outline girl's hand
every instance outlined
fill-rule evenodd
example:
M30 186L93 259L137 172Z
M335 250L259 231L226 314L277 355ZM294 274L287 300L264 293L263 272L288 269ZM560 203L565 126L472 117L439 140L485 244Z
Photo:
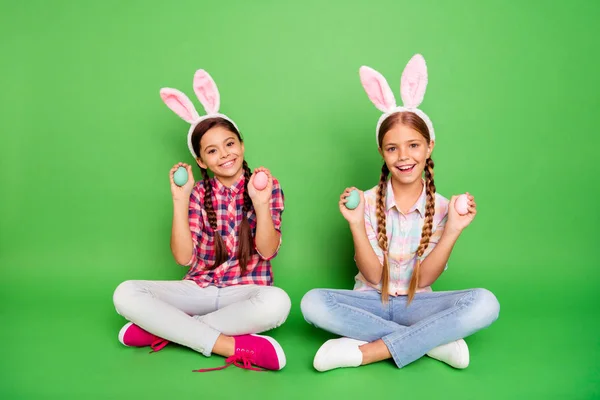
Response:
M365 206L364 193L354 187L349 187L341 194L339 204L339 208L342 215L347 220L350 225L357 224L364 224L364 214ZM352 210L348 209L345 205L347 201L347 196L354 190L358 190L360 197L360 203L356 208Z
M475 200L473 196L467 192L468 202L468 213L464 215L459 215L455 208L455 203L458 197L459 196L452 196L449 204L448 213L448 220L445 229L447 231L459 234L473 221L477 213Z
M172 167L169 174L170 180L172 197L174 202L189 201L190 196L194 187L195 183L191 166L187 164L180 162ZM186 183L181 187L175 184L173 177L175 173L179 167L184 167L186 170L188 175L188 179Z
M247 186L249 195L255 208L266 204L270 204L273 186L273 179L271 174L268 168L260 167L256 168L251 176ZM265 188L259 191L254 186L254 178L258 172L264 172L267 176L268 180Z

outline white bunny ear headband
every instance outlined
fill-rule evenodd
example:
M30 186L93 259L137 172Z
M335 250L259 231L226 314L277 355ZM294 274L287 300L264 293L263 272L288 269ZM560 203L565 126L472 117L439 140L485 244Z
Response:
M404 106L397 106L393 93L384 77L380 73L369 67L363 65L360 69L360 76L361 82L369 98L376 107L385 113L379 118L376 129L376 139L379 146L378 136L379 130L383 121L393 114L400 112L413 112L423 119L429 130L431 140L435 140L435 135L432 123L428 116L417 107L422 103L426 89L428 80L426 63L422 55L416 54L411 59L406 66L402 74L400 88L400 95Z
M187 139L189 150L195 158L200 157L194 151L191 140L193 131L198 124L205 119L219 117L231 122L239 132L239 130L234 122L227 116L219 113L220 103L220 94L214 81L210 75L205 71L201 69L196 71L193 82L193 88L196 95L206 111L206 115L200 117L194 106L188 97L183 93L176 89L168 88L161 88L160 95L165 104L180 117L187 122L191 124L188 134Z

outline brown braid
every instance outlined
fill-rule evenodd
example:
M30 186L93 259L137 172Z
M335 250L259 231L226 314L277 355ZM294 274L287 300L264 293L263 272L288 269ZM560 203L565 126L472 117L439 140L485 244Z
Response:
M209 177L207 169L201 168L201 172L203 177L203 181L205 190L204 199L204 207L207 213L209 223L214 232L215 254L215 263L207 269L214 269L226 261L229 257L223 240L218 230L217 221L217 217L214 208L212 198L213 189Z
M244 188L244 202L242 211L243 215L242 221L239 228L239 239L238 258L242 275L246 273L247 265L253 253L253 238L251 228L248 220L247 215L253 208L252 202L248 193L248 183L251 176L251 172L246 161L244 159L243 166L245 179Z
M407 306L413 299L419 284L419 274L421 262L420 259L429 245L429 240L432 233L433 223L433 219L435 212L435 196L436 190L434 182L434 163L432 158L428 158L425 167L426 202L426 207L425 218L422 230L420 243L416 253L417 260L416 261L409 286L408 299Z
M379 246L383 252L383 259L381 283L381 298L383 303L387 303L389 299L389 279L388 252L388 241L386 229L386 217L385 202L387 186L387 178L390 172L385 162L382 167L380 179L377 191L376 207L376 212L378 228L378 242Z
M248 194L247 186L251 175L251 172L245 160L243 164L245 180L244 193L243 218L238 231L239 237L239 246L237 255L242 275L246 273L247 266L254 251L254 241L247 215L253 208L251 200ZM205 188L204 204L210 225L214 232L215 236L215 264L209 269L214 269L229 258L226 246L218 230L217 222L217 218L212 201L212 197L213 189L206 169L201 168ZM194 129L192 136L192 144L195 155L200 155L200 141L204 134L214 127L218 126L223 127L235 134L243 144L243 141L239 132L235 126L229 121L219 117L204 119Z
M434 184L433 173L434 164L432 159L428 157L424 170L425 174L426 196L427 196L425 218L421 235L420 243L416 253L417 258L409 286L408 299L407 306L412 301L418 287L419 274L421 263L420 259L427 249L432 232L433 218L435 211L435 195L436 189ZM412 112L398 112L390 116L382 122L378 134L378 143L381 151L383 143L383 139L386 133L398 124L407 126L419 132L424 137L428 144L432 143L427 124L416 114ZM387 289L389 277L389 272L387 266L387 237L382 238L380 231L379 242L380 247L384 249L384 267L382 275L382 299L384 302L388 299ZM378 205L377 211L378 225L381 232L382 225L385 230L385 210L383 207L383 199L385 195L386 186L383 183L383 168L382 170L382 177L379 184L378 197L377 201Z

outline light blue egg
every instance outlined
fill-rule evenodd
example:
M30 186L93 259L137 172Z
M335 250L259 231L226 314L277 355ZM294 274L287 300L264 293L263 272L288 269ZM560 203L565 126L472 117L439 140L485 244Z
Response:
M357 208L360 203L360 196L358 191L356 190L352 190L348 196L346 197L347 201L345 204L346 207L351 210Z
M179 186L183 186L188 180L188 174L186 168L182 167L179 167L175 172L173 176L174 183Z

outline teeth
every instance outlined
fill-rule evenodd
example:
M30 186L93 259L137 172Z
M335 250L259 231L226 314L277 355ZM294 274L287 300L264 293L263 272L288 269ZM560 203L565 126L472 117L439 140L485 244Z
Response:
M414 166L402 166L404 167L399 167L400 170L408 170L412 168Z

